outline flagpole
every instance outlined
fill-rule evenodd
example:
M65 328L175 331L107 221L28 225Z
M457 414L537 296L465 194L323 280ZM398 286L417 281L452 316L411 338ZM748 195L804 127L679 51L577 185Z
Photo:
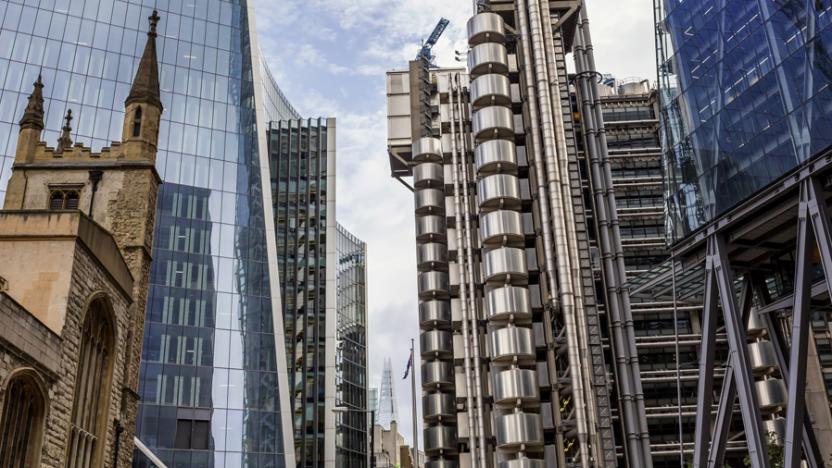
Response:
M415 339L411 338L411 358L412 362L411 377L411 387L412 413L413 435L413 463L414 467L420 468L418 455L419 451L419 441L417 417L416 395L415 374L415 365L414 340Z

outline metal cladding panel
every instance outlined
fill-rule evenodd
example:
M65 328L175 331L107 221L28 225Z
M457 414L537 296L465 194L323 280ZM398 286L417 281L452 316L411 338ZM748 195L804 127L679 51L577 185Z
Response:
M434 215L418 217L416 221L416 232L417 242L429 242L431 239L440 241L446 239L446 224L444 216Z
M477 191L478 201L481 208L504 208L519 207L522 197L518 176L507 174L496 174L479 179L477 183Z
M758 397L758 403L763 410L772 410L784 407L788 400L788 394L785 382L781 379L767 379L769 380L756 381L755 386Z
M415 191L415 207L417 214L437 214L445 212L445 195L443 190L428 188Z
M517 359L524 361L533 360L535 355L535 351L531 329L520 327L509 327L493 330L489 333L489 337L491 346L491 356L494 361L510 361Z
M515 144L508 140L497 139L483 142L478 145L475 150L475 160L477 171L484 175L499 170L504 172L516 170L517 164L517 154Z
M435 138L424 137L413 142L412 147L413 160L418 162L433 161L441 161L441 145L439 140Z
M452 395L445 393L431 393L423 396L422 401L423 415L429 419L436 419L441 418L446 419L452 419L456 417L456 408L454 399Z
M466 26L469 46L475 46L487 42L494 42L501 43L505 41L505 29L503 19L496 13L485 12L472 16L468 21Z
M521 213L516 211L500 210L481 215L480 220L481 226L480 231L483 243L488 244L502 244L508 241L521 243L525 240L525 235L523 230Z
M483 268L486 281L494 281L503 279L509 275L513 278L521 279L528 276L526 253L523 249L505 247L489 251L483 256Z
M509 107L497 106L488 106L478 110L473 114L472 123L472 129L474 137L479 140L497 138L512 138L515 133L515 122L514 115Z
M435 185L440 187L443 183L444 179L443 166L437 163L421 163L423 164L418 164L413 167L413 182L415 187L422 188Z
M496 373L493 377L494 399L496 403L501 403L523 401L532 402L536 401L540 398L536 371L525 369L516 368Z
M430 299L434 297L447 297L449 293L449 281L447 272L431 271L429 272L420 273L418 277L418 290L420 295Z
M488 42L477 45L470 49L468 55L468 69L472 79L485 73L499 73L506 74L509 70L509 64L507 51L505 46L501 44Z
M489 320L496 319L506 319L510 316L514 316L516 320L524 318L530 319L532 311L529 292L527 288L516 287L512 286L506 286L486 290L484 301L484 309L486 316Z
M440 425L426 428L425 427L424 434L425 448L426 452L435 452L439 451L448 452L455 452L457 449L457 438L456 427L450 426Z
M470 93L470 100L475 108L486 106L495 105L505 106L511 104L511 89L509 80L507 76L498 74L486 74L478 77L471 82Z
M423 389L428 390L438 387L446 387L454 385L454 371L453 366L450 362L440 361L430 361L422 363L422 383Z
M437 270L442 270L447 269L448 257L448 250L446 245L441 243L425 243L417 247L417 266L422 272L430 269Z
M453 356L453 350L452 335L450 331L436 330L430 330L422 333L420 337L420 347L422 358L448 358Z
M543 435L542 423L540 415L532 413L518 412L495 416L495 429L498 448L519 448L522 446L530 446L543 445L544 440Z
M429 325L442 328L449 327L451 323L451 308L448 301L431 300L419 303L419 310L420 322L424 325Z
M768 373L778 367L775 349L773 343L769 341L760 341L748 344L749 357L752 369L756 373Z

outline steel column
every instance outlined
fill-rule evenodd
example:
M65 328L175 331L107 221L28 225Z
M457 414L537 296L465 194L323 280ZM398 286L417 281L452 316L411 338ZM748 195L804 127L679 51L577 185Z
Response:
M718 299L718 293L714 270L712 248L710 240L707 247L704 298L703 311L702 338L700 350L699 379L697 387L697 414L694 437L694 451L693 468L706 468L706 455L710 441L710 410L713 400L713 374L716 344L716 330Z
M734 354L731 350L725 373L715 423L713 441L709 453L707 467L712 468L722 467L733 413L733 407L736 396L736 387L734 381L734 371L731 362ZM752 307L754 295L750 280L746 279L743 283L743 289L741 295L742 322L746 329Z
M829 221L822 189L816 179L809 177L801 182L798 215L797 240L792 327L792 335L788 377L788 402L786 418L785 453L784 468L798 468L801 460L801 448L797 441L802 437L802 428L805 417L806 359L809 339L809 305L811 300L812 246L817 245L826 283L828 289L832 283L832 238L830 234Z
M737 310L733 287L733 274L726 253L726 248L722 236L714 235L707 240L712 252L713 271L718 285L726 331L728 336L729 346L732 352L732 364L746 436L749 456L753 468L770 467L766 442L762 436L761 417L748 354L746 331Z

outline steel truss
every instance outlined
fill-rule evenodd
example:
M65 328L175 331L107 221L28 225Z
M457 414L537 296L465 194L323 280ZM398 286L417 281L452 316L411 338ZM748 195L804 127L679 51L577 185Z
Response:
M747 268L739 278L734 276L726 242L725 223L716 222L700 239L705 242L704 304L695 433L694 468L722 467L734 401L738 398L751 466L755 468L771 467L768 451L768 439L763 432L761 415L747 346L746 327L753 305L763 308L771 303L763 276L752 268ZM785 336L778 321L765 314L760 315L773 345L780 373L787 382L788 402L786 409L785 456L783 467L798 468L804 459L811 468L823 467L822 459L805 406L807 356L811 330L809 320L812 289L813 258L819 257L828 291L832 291L832 233L823 188L817 173L806 171L797 175L799 190L796 236L794 292L792 299L792 324L790 346L786 344ZM729 359L711 434L717 322L721 310L729 346ZM741 285L738 301L735 284Z

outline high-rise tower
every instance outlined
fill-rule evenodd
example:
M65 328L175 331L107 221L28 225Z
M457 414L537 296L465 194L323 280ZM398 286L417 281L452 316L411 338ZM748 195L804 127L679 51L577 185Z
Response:
M381 384L378 396L378 406L377 410L376 423L385 429L390 430L392 421L398 421L397 400L396 400L392 368L392 363L390 358L386 358L384 362Z
M160 120L156 167L163 180L158 202L139 391L141 398L136 435L169 466L281 466L294 464L291 414L277 271L271 189L269 183L266 132L270 121L297 116L275 85L261 59L256 36L252 1L138 2L115 0L90 1L20 2L0 2L0 93L0 192L6 189L18 136L16 124L38 72L49 85L44 91L44 140L54 142L63 134L61 118L71 107L74 119L69 139L88 142L94 151L122 137L124 117L122 105L131 93L131 83L145 47L146 20L155 6L160 14L157 43L160 100L166 111ZM142 107L143 114L151 115L154 109Z

